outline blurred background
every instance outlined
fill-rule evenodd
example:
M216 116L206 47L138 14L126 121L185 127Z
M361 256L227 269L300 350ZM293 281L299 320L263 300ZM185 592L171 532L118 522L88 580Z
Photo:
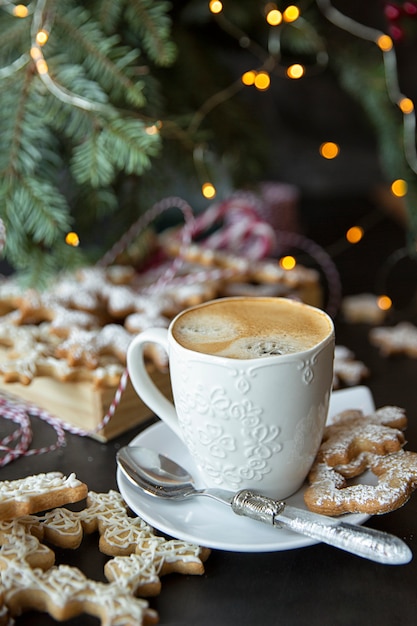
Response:
M0 214L5 234L5 271L16 271L32 285L59 269L96 261L155 203L173 195L185 199L196 214L243 191L254 195L279 233L294 232L319 245L337 266L345 293L388 290L395 301L397 281L409 283L407 307L416 295L416 233L417 229L414 103L417 97L415 77L417 2L349 1L257 2L249 0L131 1L40 1L28 3L3 3L1 8L0 133ZM183 219L176 211L166 213L156 227ZM315 265L306 250L293 250L298 262Z

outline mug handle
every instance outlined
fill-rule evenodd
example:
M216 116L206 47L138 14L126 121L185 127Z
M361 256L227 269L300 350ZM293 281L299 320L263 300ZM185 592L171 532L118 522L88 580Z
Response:
M154 343L162 347L167 353L169 358L168 330L164 328L151 328L145 330L136 336L131 342L128 347L127 354L127 369L133 386L137 394L150 409L171 428L180 439L183 439L179 425L177 414L173 403L167 399L157 387L149 375L145 363L144 354L145 344L150 343Z

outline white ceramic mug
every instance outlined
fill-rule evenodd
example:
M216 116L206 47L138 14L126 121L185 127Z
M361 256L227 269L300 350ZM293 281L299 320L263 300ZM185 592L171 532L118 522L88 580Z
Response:
M159 328L147 329L132 340L127 353L127 365L132 384L140 397L183 441L192 455L205 484L235 491L245 488L276 498L285 498L299 489L306 477L320 445L327 415L333 377L334 343L334 328L331 318L320 309L284 298L234 297L207 302L182 312L171 322L169 329ZM158 389L148 375L144 360L144 347L150 343L155 343L165 349L168 355L172 389L175 407Z

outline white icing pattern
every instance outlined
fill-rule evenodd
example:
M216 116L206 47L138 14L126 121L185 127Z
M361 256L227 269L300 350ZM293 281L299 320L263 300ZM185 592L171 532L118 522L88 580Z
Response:
M154 534L152 529L141 519L128 517L126 505L118 492L112 491L105 494L89 493L86 508L78 512L67 509L54 509L41 516L28 516L9 522L0 522L0 585L3 589L3 602L13 616L18 614L22 608L48 611L54 618L60 620L86 612L100 618L102 626L139 626L145 623L154 623L158 617L145 600L135 598L136 594L145 595L154 595L160 592L159 575L173 571L191 573L203 573L201 548L192 544L175 540L168 541ZM53 552L40 542L43 538L58 546L75 548L81 543L84 532L91 533L99 530L101 551L112 556L105 566L105 574L109 584L92 581L76 568L65 565L53 566ZM45 483L43 478L33 477L33 486ZM9 494L11 482L4 490Z

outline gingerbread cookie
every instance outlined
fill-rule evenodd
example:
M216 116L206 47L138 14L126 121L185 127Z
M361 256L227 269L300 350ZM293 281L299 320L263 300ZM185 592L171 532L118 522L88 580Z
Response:
M55 506L79 501L87 496L87 486L76 478L75 474L65 477L59 472L50 472L16 480L0 482L0 520L7 520L45 510Z
M417 453L400 450L392 454L382 455L367 453L363 453L353 462L344 466L331 467L325 463L316 463L311 470L309 478L310 484L304 495L305 504L312 511L327 515L334 516L349 513L383 514L395 510L406 503L417 486ZM349 484L347 479L358 476L368 469L377 477L378 481L376 485L362 484Z
M381 327L375 328L370 331L369 337L371 344L379 348L382 356L390 356L398 354L403 354L412 358L417 358L417 327L409 322L399 322L396 326L390 327Z
M41 516L31 515L0 523L0 615L14 617L28 610L46 611L55 619L62 621L84 613L99 617L102 626L138 626L157 623L157 613L149 607L148 602L138 597L156 595L161 589L160 576L172 572L191 574L201 574L204 570L203 561L208 557L208 551L186 542L167 540L154 534L151 528L141 519L129 517L126 505L118 492L111 491L105 494L88 493L87 508L77 511L61 508L52 509ZM97 530L100 536L99 548L111 557L105 566L105 574L108 584L89 580L78 568L65 565L54 566L54 552L43 541L64 548L76 549L80 545L84 533L92 533Z
M380 324L384 321L387 315L387 311L381 308L378 303L379 299L375 294L365 293L345 297L342 302L341 309L343 315L347 322L352 323Z
M358 410L346 410L334 417L324 431L322 442L316 457L318 462L323 462L332 467L350 462L362 452L371 452L379 455L395 452L402 448L405 442L403 431L406 427L406 419L405 412L397 407L384 407L367 416Z
M345 513L362 513L377 514L391 511L405 503L417 486L417 453L405 452L402 448L405 442L403 431L406 427L407 421L404 410L398 407L386 406L366 416L359 410L347 410L334 417L330 425L326 427L322 443L308 477L309 483L304 495L305 503L310 510L328 515L339 515ZM377 484L350 484L351 480L360 477L366 470L370 470L378 479Z
M193 243L188 246L183 246L173 232L167 232L161 238L161 244L165 254L172 257L180 257L189 263L205 266L217 267L227 271L225 277L227 282L239 281L251 284L255 283L280 285L292 289L302 285L317 284L319 274L314 270L297 265L291 270L282 269L277 260L269 258L258 260L236 255L227 251L212 248L202 244Z
M369 371L364 363L356 359L354 353L345 346L337 345L335 346L334 367L333 389L339 389L342 385L350 386L357 385L369 376Z

